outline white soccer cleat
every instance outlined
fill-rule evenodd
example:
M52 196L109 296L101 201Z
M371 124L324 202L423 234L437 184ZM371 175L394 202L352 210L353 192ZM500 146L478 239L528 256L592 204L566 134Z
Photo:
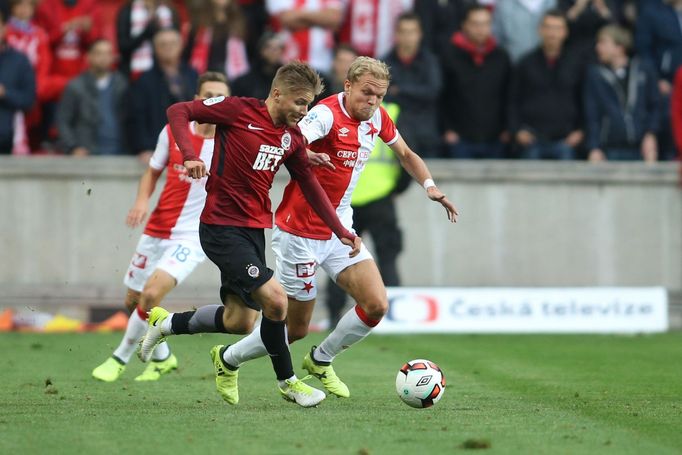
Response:
M154 307L149 314L148 324L149 324L147 332L140 342L140 346L137 353L140 360L145 363L149 361L156 346L160 343L165 340L165 335L162 331L161 325L164 320L171 314L166 310L160 307Z
M285 380L286 386L283 388L278 388L284 399L294 402L303 407L312 407L317 405L326 397L325 393L306 384L300 379L294 380Z

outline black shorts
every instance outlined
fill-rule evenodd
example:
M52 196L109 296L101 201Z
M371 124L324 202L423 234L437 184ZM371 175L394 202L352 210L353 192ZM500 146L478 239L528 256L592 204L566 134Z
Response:
M212 225L200 223L199 232L201 245L207 257L219 267L221 275L220 299L224 303L228 295L235 295L241 298L248 307L260 311L260 305L253 300L251 293L271 279L275 272L265 265L265 242L264 229L241 227Z

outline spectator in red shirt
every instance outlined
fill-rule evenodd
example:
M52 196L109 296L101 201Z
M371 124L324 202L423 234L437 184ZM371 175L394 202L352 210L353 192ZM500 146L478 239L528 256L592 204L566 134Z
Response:
M53 63L49 73L71 79L81 73L85 66L86 55L89 45L93 42L100 27L95 24L97 9L95 0L42 0L36 12L35 23L40 26L47 32L53 55Z

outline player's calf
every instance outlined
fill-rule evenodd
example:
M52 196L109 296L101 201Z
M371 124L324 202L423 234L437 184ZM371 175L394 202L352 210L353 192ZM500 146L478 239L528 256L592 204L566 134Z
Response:
M287 334L289 343L291 344L306 337L309 332L307 323L305 326L301 325L292 324L290 320L287 323Z

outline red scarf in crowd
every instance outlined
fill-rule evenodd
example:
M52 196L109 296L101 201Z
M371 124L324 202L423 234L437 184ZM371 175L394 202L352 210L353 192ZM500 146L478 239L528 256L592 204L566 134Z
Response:
M451 42L455 45L470 54L476 66L481 66L484 62L485 58L498 46L493 36L487 39L483 46L479 46L474 43L461 32L457 32L452 35Z
M245 44L241 39L234 37L229 37L226 43L227 51L224 72L230 81L248 72L249 66ZM191 53L190 62L191 66L200 74L207 71L209 55L212 39L212 28L200 27L197 31L195 38L194 46Z

